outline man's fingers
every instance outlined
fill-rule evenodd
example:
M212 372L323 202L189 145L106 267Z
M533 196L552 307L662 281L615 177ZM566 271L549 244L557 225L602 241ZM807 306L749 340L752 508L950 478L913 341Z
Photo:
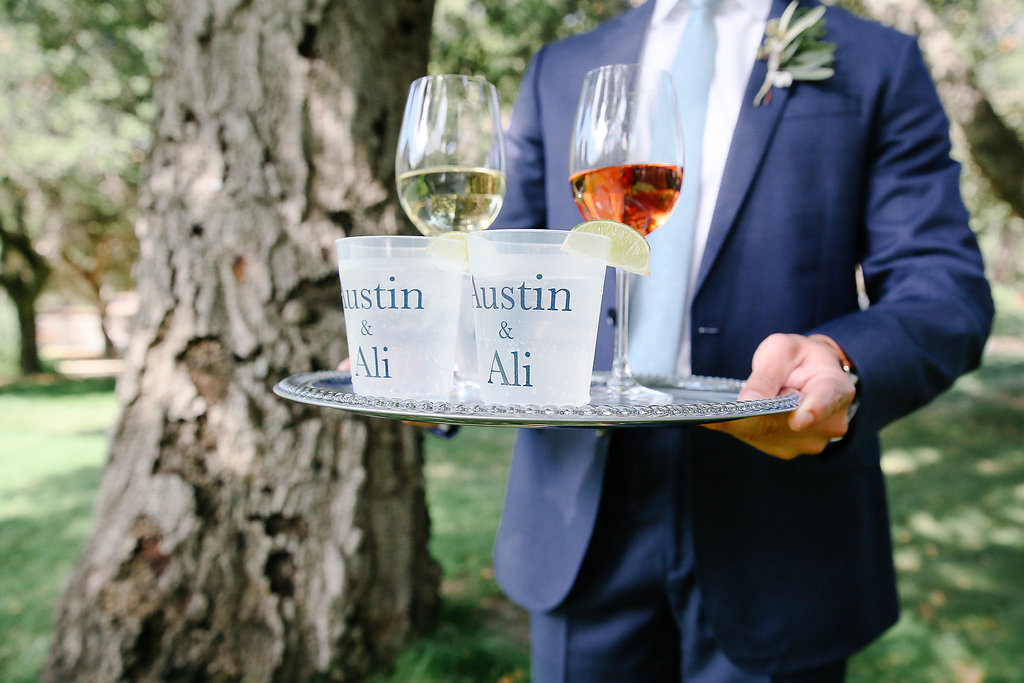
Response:
M790 416L789 425L795 431L801 431L840 410L843 399L841 388L833 378L821 378L812 380L803 388L801 404Z
M759 346L752 359L752 371L738 397L739 400L751 400L774 397L781 394L787 379L799 354L798 344L790 335L774 334L765 339Z
M834 350L827 343L798 335L774 334L765 339L756 350L751 364L752 371L739 395L739 401L773 397L798 391L802 402L793 413L749 418L713 425L708 428L727 433L768 454L787 459L803 454L816 454L822 452L830 442L846 434L848 427L847 411L855 395L855 387L837 360Z
M847 411L855 393L854 384L840 372L832 376L823 375L809 381L802 390L803 398L799 407L790 416L789 425L795 431L801 431L811 426L828 419L835 415L842 415L844 423Z
M806 450L802 446L805 439L785 435L788 429L785 415L768 415L742 419L734 421L705 425L707 428L726 433L767 454L783 459L792 459Z

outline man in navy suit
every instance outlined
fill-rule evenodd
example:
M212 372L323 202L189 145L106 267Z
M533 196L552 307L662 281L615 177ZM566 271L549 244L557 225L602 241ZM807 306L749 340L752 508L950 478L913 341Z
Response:
M596 430L522 429L517 440L495 552L495 572L506 594L532 612L533 675L537 681L843 681L846 659L896 622L898 609L878 434L883 426L928 402L979 361L993 312L982 262L958 192L959 168L949 157L948 123L914 40L830 6L825 15L826 39L836 45L833 77L774 88L769 101L753 105L767 68L755 55L766 20L785 11L784 0L724 0L715 12L719 41L707 118L703 170L711 169L713 193L701 195L705 224L695 273L685 362L699 375L749 378L740 399L773 396L795 388L805 396L800 409L788 415L747 419L717 426ZM650 0L590 32L541 49L527 71L510 125L508 192L497 227L568 229L580 221L567 181L571 129L583 74L597 65L651 61L660 47L669 53L689 10L686 2ZM596 365L607 369L611 355L611 325L602 325ZM858 267L870 305L859 305ZM861 380L856 388L845 370L852 367ZM729 84L729 68L743 77Z

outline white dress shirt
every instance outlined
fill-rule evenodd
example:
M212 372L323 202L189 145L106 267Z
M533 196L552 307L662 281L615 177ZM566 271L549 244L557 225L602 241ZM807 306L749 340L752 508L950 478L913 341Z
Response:
M700 173L700 196L695 231L690 278L692 292L704 250L733 132L771 7L771 0L722 0L714 19L717 36L715 63L708 99ZM656 66L671 73L677 49L692 10L688 0L648 0L656 2L640 56L641 63ZM690 373L690 344L689 315L686 322L677 370L682 376Z

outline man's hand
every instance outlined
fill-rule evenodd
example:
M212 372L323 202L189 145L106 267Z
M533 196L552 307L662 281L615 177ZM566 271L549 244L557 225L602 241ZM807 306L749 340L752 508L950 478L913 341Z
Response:
M822 452L831 440L843 437L848 429L848 411L855 395L855 386L840 364L841 350L836 342L823 335L804 336L789 334L774 334L765 339L755 352L752 362L752 373L738 396L738 400L753 400L773 397L794 392L801 393L802 399L800 406L790 413L749 418L707 425L711 429L728 433L763 452L784 459L791 459L802 454L816 454Z

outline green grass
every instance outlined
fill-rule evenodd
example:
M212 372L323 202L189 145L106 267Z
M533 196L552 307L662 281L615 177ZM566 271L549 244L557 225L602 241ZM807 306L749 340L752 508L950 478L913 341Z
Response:
M898 624L850 663L851 683L1009 682L1020 680L1024 665L1020 644L1024 636L1024 452L1024 357L988 358L985 368L965 378L932 405L885 430L885 460L904 613ZM92 497L98 483L106 444L105 433L117 411L109 380L43 383L24 382L0 388L0 682L25 683L34 679L46 653L54 602L89 528ZM501 596L492 576L490 555L501 504L513 431L506 429L466 428L454 439L427 438L428 499L432 516L432 551L444 568L442 620L436 632L415 642L400 656L393 670L374 677L373 683L512 683L528 681L528 647L524 615Z
M894 548L903 608L898 625L853 661L850 681L1020 681L1024 671L1024 601L1020 600L1024 586L1024 359L989 358L981 370L960 380L953 390L924 410L888 428L883 435L885 447L883 466L887 474L893 521Z
M441 563L444 577L442 587L443 603L441 624L434 633L417 641L400 656L393 670L373 678L371 683L466 683L526 681L529 666L527 622L524 614L505 599L495 583L491 566L491 550L499 518L514 431L509 429L463 428L453 440L430 437L426 440L426 468L428 505L431 513L431 553Z
M90 526L92 500L99 482L107 442L106 431L115 417L116 407L111 380L72 381L51 379L48 383L21 382L0 387L0 593L0 681L10 683L35 681L49 642L53 607Z

